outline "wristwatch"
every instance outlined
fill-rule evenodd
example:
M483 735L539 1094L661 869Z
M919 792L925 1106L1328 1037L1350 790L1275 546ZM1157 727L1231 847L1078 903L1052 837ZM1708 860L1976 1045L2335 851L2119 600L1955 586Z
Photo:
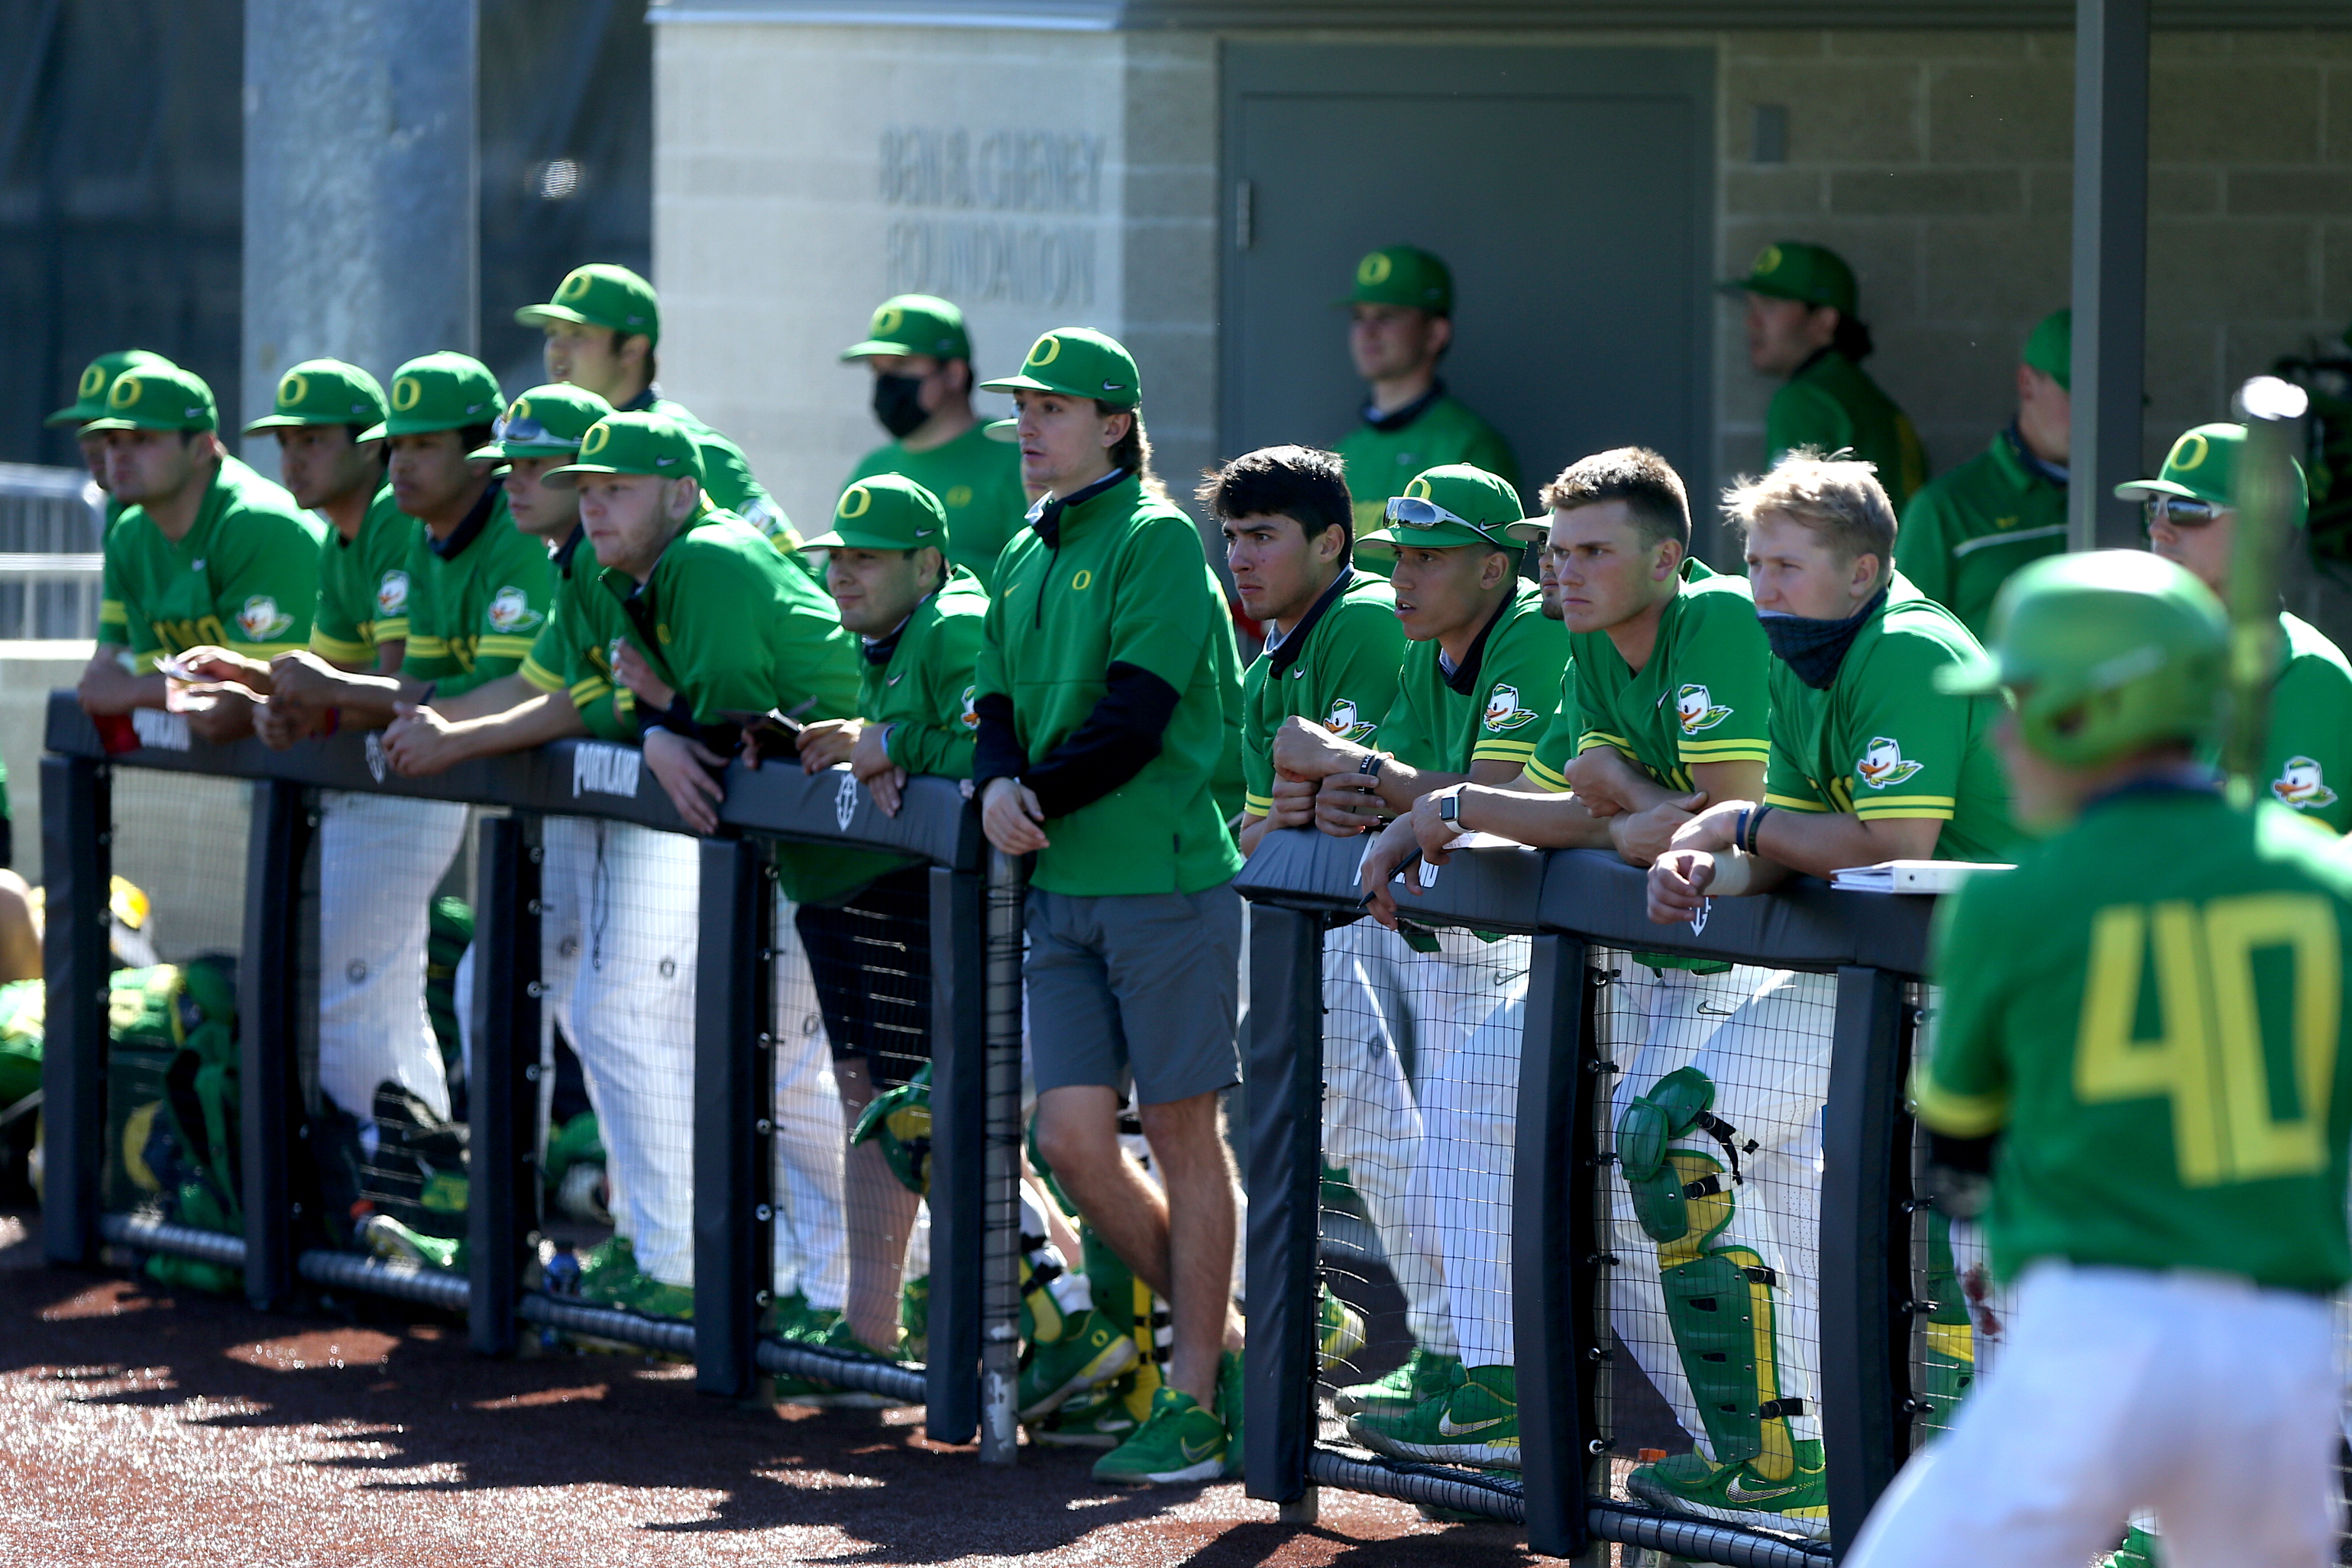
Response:
M1442 792L1438 799L1438 813L1441 821L1457 836L1471 831L1460 820L1459 814L1461 802L1460 787Z

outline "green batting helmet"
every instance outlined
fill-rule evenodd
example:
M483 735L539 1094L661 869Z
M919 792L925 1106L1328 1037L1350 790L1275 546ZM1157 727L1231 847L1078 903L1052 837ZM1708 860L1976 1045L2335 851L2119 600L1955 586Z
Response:
M2094 766L2164 740L2208 740L2217 732L2229 644L2227 616L2216 597L2184 569L2144 551L2105 550L2047 557L2021 570L2001 590L1993 611L1990 654L1977 663L1943 671L1936 684L1948 694L1984 694L2005 686L2014 692L2021 737L2032 751L2064 767Z

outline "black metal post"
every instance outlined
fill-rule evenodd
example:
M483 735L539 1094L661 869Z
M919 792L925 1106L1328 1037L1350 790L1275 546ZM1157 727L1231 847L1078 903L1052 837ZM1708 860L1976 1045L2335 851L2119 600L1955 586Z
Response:
M254 1306L266 1310L288 1303L296 1290L299 1204L296 1195L296 1156L308 1131L300 1086L299 1005L304 903L301 893L304 865L317 825L317 810L300 784L272 779L253 785L246 874L243 944L237 971L246 1293Z
M1530 1552L1567 1559L1584 1551L1588 1537L1584 1504L1598 1431L1591 1397L1597 1365L1589 1354L1605 1343L1595 1318L1597 1176L1589 1096L1595 1087L1589 1015L1588 946L1579 938L1546 933L1533 937L1519 1076L1513 1203L1513 1297L1526 1516Z
M2072 474L2069 500L2069 548L2138 548L2136 508L2112 496L2115 485L2141 476L2146 298L2149 34L2147 0L2076 0L2073 235Z
M1822 1353L1822 1427L1828 1462L1827 1488L1833 1544L1839 1555L1849 1551L1870 1510L1909 1454L1911 1429L1908 1358L1911 1339L1907 1146L1900 1149L1904 1061L1901 977L1886 971L1850 967L1840 969L1823 1137L1821 1234L1821 1335Z
M1244 1368L1244 1477L1246 1496L1287 1505L1307 1496L1307 1458L1318 1425L1316 1393L1323 1066L1322 917L1259 903L1252 911L1250 943L1251 1011L1248 1047L1249 1131L1247 1269L1251 1325Z
M44 941L46 1035L42 1074L44 1158L43 1251L51 1262L85 1265L98 1258L105 1149L110 956L109 925L111 831L110 768L100 760L51 755L41 760L41 825L47 920Z
M695 1306L697 1388L732 1398L750 1396L757 1379L754 1357L761 1307L771 1296L772 1197L772 1096L770 1092L774 1022L761 1004L770 989L764 979L773 962L773 891L760 849L744 841L704 841L700 845L700 909L696 1002L694 1152Z
M959 1444L972 1439L980 1418L981 1304L987 1165L987 1058L982 878L934 866L929 874L932 994L932 1092L929 1204L931 1226L926 1433L935 1441Z
M477 911L468 1089L470 1182L468 1205L469 1343L478 1354L509 1356L519 1346L516 1309L540 1213L537 1147L540 1061L540 927L542 855L536 817L487 818L479 823L474 894Z

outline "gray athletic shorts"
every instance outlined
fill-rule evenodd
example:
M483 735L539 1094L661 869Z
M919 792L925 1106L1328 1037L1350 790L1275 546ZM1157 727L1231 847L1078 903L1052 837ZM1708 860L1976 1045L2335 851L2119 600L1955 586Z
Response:
M1076 896L1032 888L1027 894L1026 928L1030 946L1025 964L1033 1079L1038 1092L1060 1087L1098 1085L1132 1092L1139 1103L1166 1103L1227 1088L1241 1079L1236 1028L1242 920L1241 901L1228 883L1191 894Z

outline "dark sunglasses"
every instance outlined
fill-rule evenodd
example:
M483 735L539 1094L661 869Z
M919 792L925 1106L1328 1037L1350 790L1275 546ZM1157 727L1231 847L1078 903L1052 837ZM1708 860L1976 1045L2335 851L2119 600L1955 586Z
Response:
M2158 495L2143 501L2144 525L2151 528L2160 520L2174 528L2201 528L2210 524L2227 508L2204 500Z

